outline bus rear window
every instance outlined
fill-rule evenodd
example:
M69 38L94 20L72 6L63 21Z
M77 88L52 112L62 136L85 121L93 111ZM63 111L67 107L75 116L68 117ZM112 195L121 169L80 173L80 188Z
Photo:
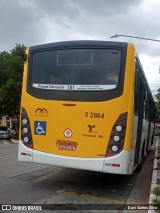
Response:
M35 88L47 90L77 90L82 91L86 90L90 91L91 90L95 91L100 90L112 90L118 87L119 81L121 62L121 51L113 49L67 49L63 50L53 50L49 51L37 52L33 53L33 59L31 68L32 76L32 86Z

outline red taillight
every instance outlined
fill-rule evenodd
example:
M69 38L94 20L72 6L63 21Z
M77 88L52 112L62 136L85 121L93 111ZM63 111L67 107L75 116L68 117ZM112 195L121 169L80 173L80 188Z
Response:
M115 155L112 153L106 153L105 157L110 157Z
M31 144L26 144L27 147L33 149L33 145Z

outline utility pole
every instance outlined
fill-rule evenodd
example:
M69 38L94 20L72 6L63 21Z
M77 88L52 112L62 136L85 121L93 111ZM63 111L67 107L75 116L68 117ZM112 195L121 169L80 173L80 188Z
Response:
M138 39L147 40L151 41L160 42L160 40L148 38L141 37L126 35L120 35L116 34L110 37L111 38L124 37L134 38Z

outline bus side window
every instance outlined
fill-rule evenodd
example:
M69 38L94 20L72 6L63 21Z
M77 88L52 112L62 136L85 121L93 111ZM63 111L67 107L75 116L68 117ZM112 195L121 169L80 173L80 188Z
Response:
M147 118L147 91L145 91L144 105L143 117L146 118Z
M134 99L134 109L135 115L139 116L138 115L139 103L139 89L140 85L139 74L137 63L136 61L135 66L135 84Z

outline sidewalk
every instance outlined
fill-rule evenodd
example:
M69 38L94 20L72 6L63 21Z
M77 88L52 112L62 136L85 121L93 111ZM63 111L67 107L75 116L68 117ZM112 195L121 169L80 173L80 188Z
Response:
M158 193L159 195L155 195L154 191L156 190L154 189L160 189L160 137L156 136L155 138L156 142L156 147L154 161L152 177L152 179L150 193L149 204L152 205L155 201L155 200L160 204L160 190L158 190ZM148 213L154 213L157 211L151 210L149 210Z

